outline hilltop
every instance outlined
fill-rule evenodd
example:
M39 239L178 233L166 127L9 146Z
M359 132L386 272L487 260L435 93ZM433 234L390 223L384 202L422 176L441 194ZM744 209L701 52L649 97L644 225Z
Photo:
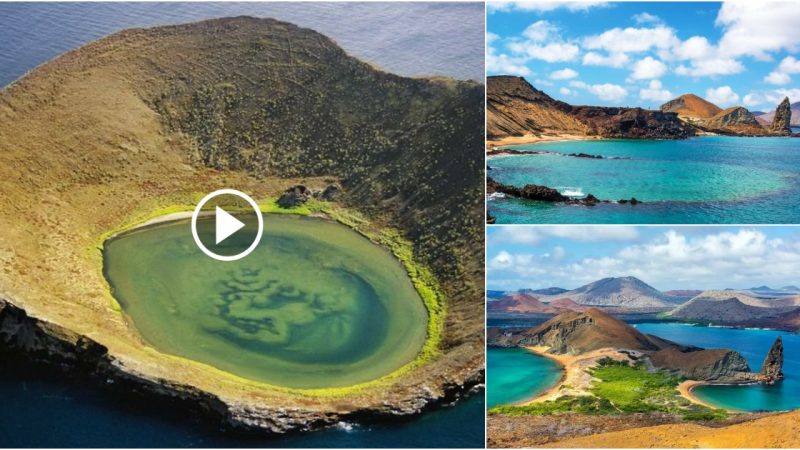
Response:
M0 290L18 322L3 331L5 344L66 366L80 364L108 380L146 392L188 399L206 398L205 409L233 427L283 432L321 427L363 417L412 414L483 381L483 160L484 88L479 83L442 79L406 78L387 73L354 58L324 35L277 20L235 17L174 26L126 30L88 44L44 64L0 92L0 266ZM429 336L437 337L425 357L392 378L344 391L301 394L241 379L214 368L161 353L145 345L113 299L103 274L101 249L106 238L159 215L192 209L203 194L226 186L242 190L272 209L280 193L297 184L320 190L331 183L341 184L341 196L325 211L401 256L416 283L429 283L432 302Z
M646 283L634 277L610 277L593 282L570 291L564 292L556 296L560 298L568 298L581 305L589 306L623 308L671 308L682 299L664 294ZM555 298L553 296L543 296L539 299L545 302Z
M487 80L487 140L500 140L505 138L533 136L555 136L625 138L684 138L694 134L693 130L678 120L676 114L633 108L602 107L590 106L574 106L554 99L543 92L535 88L522 77L506 76L489 76Z
M683 320L694 321L706 321L718 324L724 324L738 326L763 326L794 330L795 321L791 319L800 312L800 296L788 296L777 298L758 298L736 291L705 291L668 313L671 317Z
M710 102L694 94L685 94L667 102L659 107L663 111L677 113L681 119L692 121L695 120L708 120L722 112L722 109Z
M505 347L546 346L554 353L579 354L603 348L620 348L636 350L658 350L664 346L663 342L654 340L641 333L623 321L613 317L595 308L590 308L583 312L565 312L534 328L518 329L490 329L486 338L490 345Z
M750 111L738 105L724 110L716 105L694 94L685 94L665 103L657 110L648 110L636 107L609 107L573 105L555 99L533 86L522 77L500 75L487 77L487 140L494 144L509 144L540 140L601 138L646 139L684 139L702 133L712 133L734 135L761 136L790 134L784 129L774 129L762 125ZM781 112L782 117L790 112Z
M716 105L694 94L684 94L661 105L660 110L667 112L676 112L680 119L705 131L727 134L744 134L761 135L767 134L771 132L761 125L753 114L744 107L738 106L722 109Z

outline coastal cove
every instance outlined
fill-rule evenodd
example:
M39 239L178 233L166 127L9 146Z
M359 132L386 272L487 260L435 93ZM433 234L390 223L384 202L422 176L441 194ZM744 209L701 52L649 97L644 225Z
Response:
M765 356L776 337L781 336L784 342L785 350L783 370L785 378L773 384L718 385L699 384L684 394L689 400L734 412L784 411L800 409L800 337L797 333L760 329L743 329L701 326L674 322L644 322L631 324L640 332L655 335L681 344L698 346L704 348L727 348L741 353L746 359L752 370L759 370ZM487 407L521 404L548 391L561 379L563 369L550 359L538 355L526 349L489 347L487 353ZM506 327L505 320L495 319L494 326ZM510 324L520 326L516 320ZM542 321L531 321L531 325Z
M526 349L515 348L511 349L487 347L487 379L486 402L487 408L505 404L515 404L529 400L544 392L558 383L562 376L564 371L554 360L536 354Z
M779 411L800 409L800 335L791 332L757 329L742 329L719 327L698 326L676 323L643 323L632 325L643 333L654 334L679 343L695 345L706 348L730 348L744 355L752 370L758 370L766 353L777 336L781 336L784 343L784 360L783 371L786 378L772 385L761 384L743 385L701 385L693 388L690 393L701 401L718 407L735 411Z
M500 223L792 223L800 221L800 180L795 171L800 165L799 139L784 137L759 137L702 136L681 140L585 140L545 142L504 147L522 154L492 156L488 161L489 176L499 183L520 187L527 184L543 185L557 190L563 195L581 198L591 194L599 199L612 201L591 206L562 204L513 198L502 194L491 194L488 200L489 213ZM631 197L643 202L636 205L615 203Z

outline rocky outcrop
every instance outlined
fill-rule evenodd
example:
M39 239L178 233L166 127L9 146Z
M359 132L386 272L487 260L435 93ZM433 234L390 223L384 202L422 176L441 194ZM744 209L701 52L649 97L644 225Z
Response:
M369 407L345 405L336 412L315 411L273 404L252 402L248 403L229 401L189 385L180 384L161 378L153 378L134 370L109 354L108 349L92 339L51 323L29 316L26 311L0 298L0 360L19 357L49 370L55 368L79 377L104 389L112 389L124 395L146 396L154 405L177 409L207 417L227 430L255 434L309 431L333 426L341 422L374 423L419 413L442 404L451 403L478 386L484 378L483 372L472 375L467 372L458 375L461 379L444 380L444 389L437 392L422 384L415 396L400 400L385 400L380 404Z
M783 378L783 374L782 369L784 357L782 338L778 336L769 351L763 362L760 373L766 383L773 384L774 382Z
M577 205L594 206L600 203L611 203L611 200L603 200L599 199L593 195L589 194L582 198L573 198L565 196L555 189L540 185L528 184L520 188L515 186L507 185L498 182L487 176L487 194L491 194L497 192L505 194L513 197L539 201L554 202L560 202ZM643 202L633 197L630 199L621 199L617 203L636 205Z
M598 136L612 138L665 139L682 139L694 135L694 129L680 121L676 114L635 108L580 106L574 106L554 99L533 87L523 77L501 76L492 76L487 78L487 138L491 140L510 136L541 135L545 134L556 135Z
M487 176L487 193L500 192L514 197L534 200L552 202L564 202L569 200L569 198L561 194L558 190L543 186L528 184L521 188L500 183Z
M791 114L791 118L790 125L793 127L800 127L800 102L795 102L790 105ZM768 128L772 124L776 111L770 111L757 116L756 118L760 123Z
M562 104L532 86L523 77L507 76L491 76L487 78L486 91L486 128L487 138L491 140L512 136L518 136L548 134L563 134L586 135L589 131L587 126L561 110Z
M716 128L721 128L732 127L742 125L749 125L761 127L752 113L745 108L740 106L736 106L722 111L710 119L707 124L709 127Z
M309 189L302 185L298 185L289 188L280 196L277 202L280 207L285 208L291 208L299 206L308 201L308 199L312 196L312 192Z
M791 120L792 114L790 100L786 96L777 108L771 124L770 129L773 133L784 135L789 135L792 133L791 126Z
M315 197L317 196L321 199L325 201L334 201L340 196L341 192L341 187L336 184L331 184L326 187L322 192L317 195L315 192Z
M595 135L606 138L647 139L684 139L695 135L695 128L681 121L675 113L635 108L584 106L568 106L565 111L590 127L590 135Z
M763 136L770 133L761 125L750 111L740 106L736 106L723 110L712 103L693 94L685 94L677 98L669 101L659 108L663 111L675 112L681 120L706 132L729 135Z
M653 367L693 380L732 383L742 383L759 381L760 377L752 372L745 358L736 351L725 349L715 349L684 352L674 348L667 348L650 354L649 360Z

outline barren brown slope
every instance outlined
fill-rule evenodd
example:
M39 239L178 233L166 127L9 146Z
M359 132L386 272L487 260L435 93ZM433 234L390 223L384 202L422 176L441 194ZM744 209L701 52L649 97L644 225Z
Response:
M546 346L554 353L563 353L578 354L603 348L642 350L658 350L667 341L651 339L623 321L613 317L598 309L589 308L584 312L565 312L534 328L509 330L490 328L487 336L489 345L509 347Z
M719 428L686 423L637 428L556 441L545 445L546 447L569 448L796 448L800 447L800 410L761 418L755 420Z
M31 314L66 328L107 348L117 368L158 384L187 385L222 399L229 420L255 427L286 429L321 426L360 412L411 413L451 391L483 379L483 223L482 168L483 87L476 83L447 80L408 79L379 71L351 57L323 35L282 22L241 17L142 30L123 31L66 54L42 66L0 93L0 295ZM360 227L390 234L389 225L414 244L414 258L430 268L445 290L447 315L438 356L402 376L356 390L344 397L323 393L289 392L239 378L204 365L166 355L147 347L115 306L102 273L100 246L104 236L170 208L190 208L206 193L226 186L242 190L257 198L269 197L300 181L317 188L332 179L344 183L344 204L369 219Z
M664 104L659 108L663 111L676 113L682 118L688 118L708 120L720 113L722 109L710 102L693 94L684 94Z
M492 301L487 303L487 310L492 311L503 311L529 313L555 313L556 309L541 302L535 297L526 294L514 293L505 296L498 300Z
M520 136L548 134L552 135L565 134L586 135L589 131L589 127L556 107L556 101L542 92L534 88L523 77L505 76L493 76L487 78L487 111L486 116L487 138L491 140L511 136Z

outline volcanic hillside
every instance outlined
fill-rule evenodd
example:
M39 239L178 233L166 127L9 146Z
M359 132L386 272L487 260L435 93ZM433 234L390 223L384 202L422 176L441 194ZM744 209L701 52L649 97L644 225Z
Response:
M388 387L361 390L346 407L336 403L340 415L361 407L387 408L387 403L416 397L420 406L444 394L444 388L480 379L483 369L483 160L484 88L478 83L439 79L410 79L386 73L356 59L320 33L275 20L238 17L182 25L123 31L51 60L0 92L0 288L4 297L33 315L100 342L126 369L207 391L235 404L281 405L287 420L274 426L287 428L307 410L331 411L331 400L302 398L220 377L218 371L144 349L140 338L116 308L102 273L101 245L108 233L151 217L154 212L193 205L208 191L233 186L259 199L275 197L297 182L314 187L340 181L344 189L340 204L355 214L352 225L377 230L392 227L413 244L414 260L431 269L444 291L446 310L443 337L431 364L419 365ZM333 415L322 415L319 423L339 420Z
M677 113L680 118L688 121L707 120L722 112L721 108L706 100L693 94L684 94L662 105L660 109L663 111Z
M520 329L489 328L487 339L490 345L504 347L547 346L555 353L564 353L577 354L603 348L627 349L645 351L654 351L675 344L658 338L654 339L647 335L641 333L623 321L613 317L595 308L590 308L583 312L565 312L534 328Z
M681 297L674 297L667 295L638 279L634 277L612 277L599 280L570 291L551 296L541 296L540 300L547 302L561 298L568 298L581 305L603 307L644 308L669 308L682 301Z

